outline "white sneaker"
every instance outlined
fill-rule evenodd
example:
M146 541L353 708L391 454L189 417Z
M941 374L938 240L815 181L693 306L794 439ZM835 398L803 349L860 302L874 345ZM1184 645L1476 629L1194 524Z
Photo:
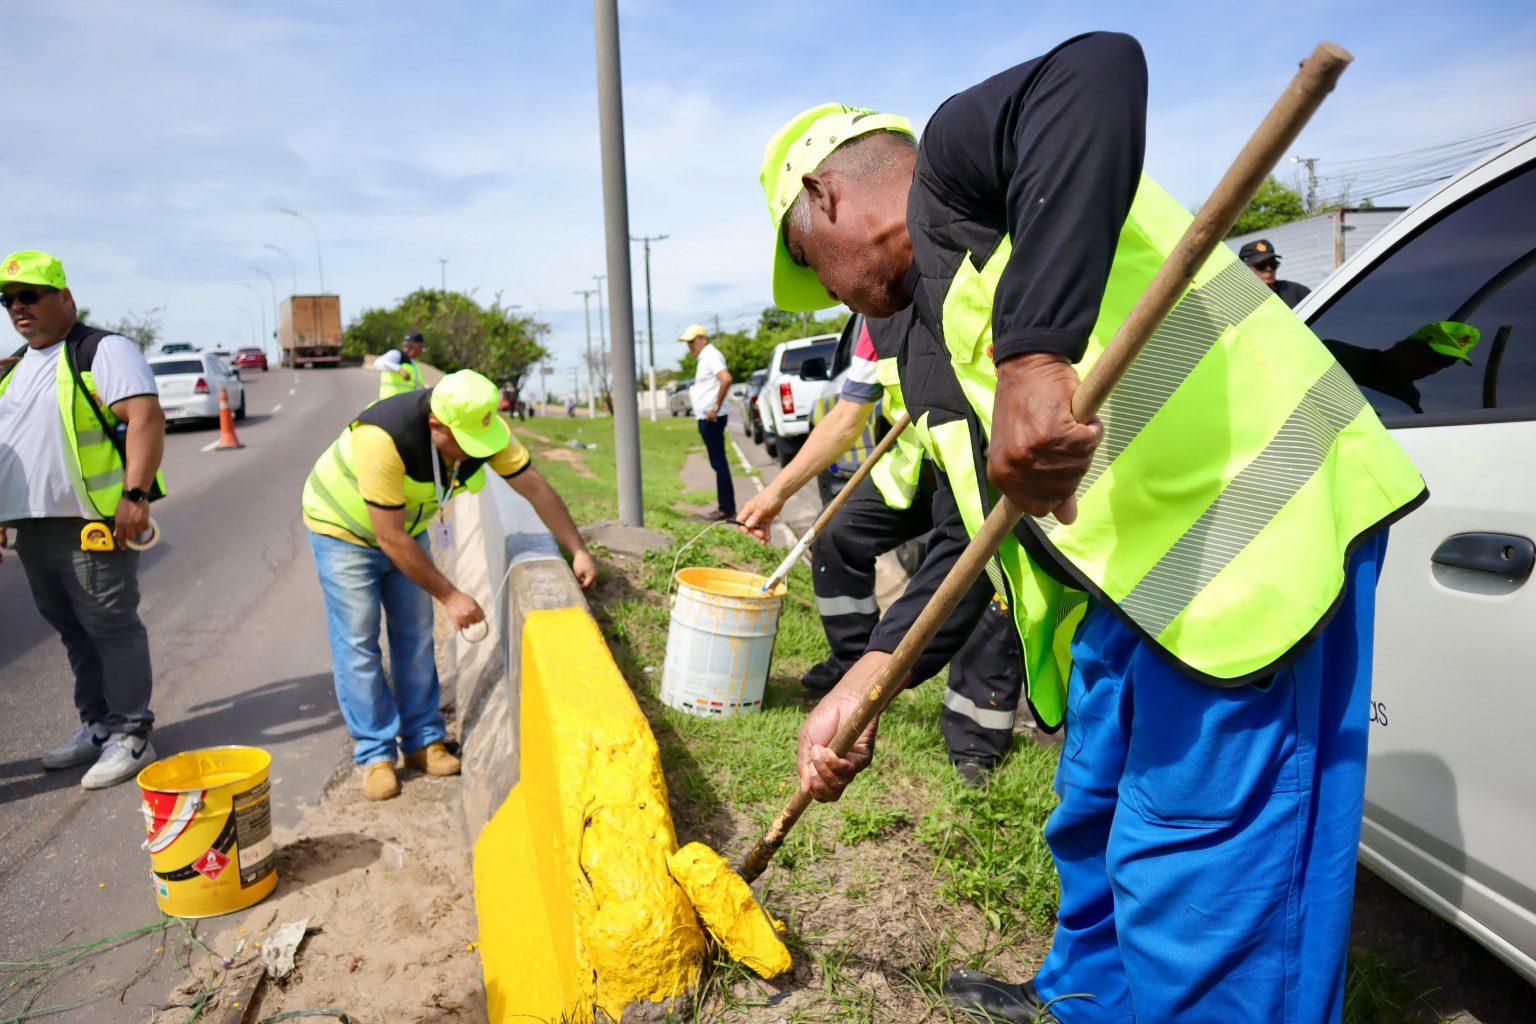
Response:
M51 770L63 769L97 760L109 736L97 722L81 724L66 743L44 754L41 759L42 767Z
M114 733L107 740L96 763L82 777L81 787L87 790L104 789L134 777L142 768L157 759L154 750L147 738L134 737L128 734Z

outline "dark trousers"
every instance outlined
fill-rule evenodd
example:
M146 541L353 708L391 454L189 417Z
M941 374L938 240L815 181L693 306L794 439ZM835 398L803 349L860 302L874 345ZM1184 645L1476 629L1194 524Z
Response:
M721 512L730 517L734 517L736 513L734 488L729 461L726 452L725 434L728 417L720 414L714 421L702 418L697 420L698 429L705 446L709 461L716 475L718 505Z
M892 651L959 556L968 540L952 495L944 484L922 484L908 509L892 509L867 478L812 546L813 580L819 610L833 655L844 672L868 650ZM980 578L914 668L914 678L925 681L949 662L949 680L941 723L951 758L995 762L1007 751L1023 684L1022 660L1017 635L1009 615L992 602L993 589L986 577ZM875 567L877 556L933 531L924 564L882 621L875 598Z
M152 671L146 630L139 616L138 553L133 551L87 552L80 550L80 535L86 521L70 517L24 520L15 525L15 545L39 613L61 636L75 679L75 704L82 722L100 722L108 732L147 736L155 720L151 709Z

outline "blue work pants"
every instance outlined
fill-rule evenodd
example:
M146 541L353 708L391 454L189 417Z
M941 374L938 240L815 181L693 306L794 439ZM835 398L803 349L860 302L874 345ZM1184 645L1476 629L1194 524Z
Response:
M1035 980L1040 991L1063 1024L1319 1023L1340 1021L1366 767L1375 590L1387 538L1383 533L1363 543L1353 556L1341 604L1327 627L1288 666L1261 683L1230 689L1202 685L1176 670L1103 606L1091 608L1074 641L1065 743L1055 782L1061 801L1045 829L1062 884L1055 941Z

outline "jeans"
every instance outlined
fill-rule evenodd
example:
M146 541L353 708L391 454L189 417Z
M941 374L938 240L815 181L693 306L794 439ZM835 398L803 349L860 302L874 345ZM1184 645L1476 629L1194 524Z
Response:
M1034 982L1064 1024L1127 1024L1131 1022L1329 1024L1341 1019L1357 849L1363 811L1376 583L1386 543L1384 532L1361 543L1350 564L1346 589L1331 622L1290 664L1262 682L1224 690L1195 682L1171 666L1102 605L1091 607L1074 640L1066 735L1055 784L1061 801L1044 830L1061 878L1061 897L1054 943Z
M80 534L87 520L75 518L41 518L15 522L15 546L40 615L60 634L75 678L74 701L82 722L100 722L108 732L147 737L155 719L151 710L152 670L146 630L139 616L138 551L85 552L80 549Z
M379 549L358 545L309 531L310 540L325 600L335 688L340 709L354 742L354 760L361 765L394 760L398 749L411 753L446 737L445 721L439 709L440 686L434 656L432 599ZM392 680L385 677L379 640L381 612L388 635ZM415 541L426 550L425 533Z
M730 466L725 449L725 434L728 416L720 415L712 422L706 418L697 419L698 429L705 445L710 464L716 475L718 504L721 512L732 519L736 513L734 487Z

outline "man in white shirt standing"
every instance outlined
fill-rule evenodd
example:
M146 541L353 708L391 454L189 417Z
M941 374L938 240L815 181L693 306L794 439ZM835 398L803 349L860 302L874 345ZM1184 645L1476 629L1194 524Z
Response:
M397 395L425 387L417 360L424 348L424 336L418 332L409 332L398 347L383 354L372 364L372 369L381 374L378 401Z
M697 358L697 367L690 395L693 411L712 467L716 473L718 508L698 517L703 521L733 520L736 514L734 487L725 446L725 434L727 419L724 403L726 393L732 381L725 358L718 348L711 343L707 330L700 324L692 324L677 339L689 345L690 352Z
M75 679L75 703L82 723L69 740L41 757L44 768L57 769L92 763L82 780L83 789L101 789L131 778L156 756L150 743L152 674L146 629L139 617L138 556L125 542L148 534L148 501L164 492L157 473L163 453L165 420L152 371L134 342L81 324L59 260L45 253L23 250L0 261L0 301L26 345L13 366L0 367L0 546L14 528L15 546L39 612L61 636Z

